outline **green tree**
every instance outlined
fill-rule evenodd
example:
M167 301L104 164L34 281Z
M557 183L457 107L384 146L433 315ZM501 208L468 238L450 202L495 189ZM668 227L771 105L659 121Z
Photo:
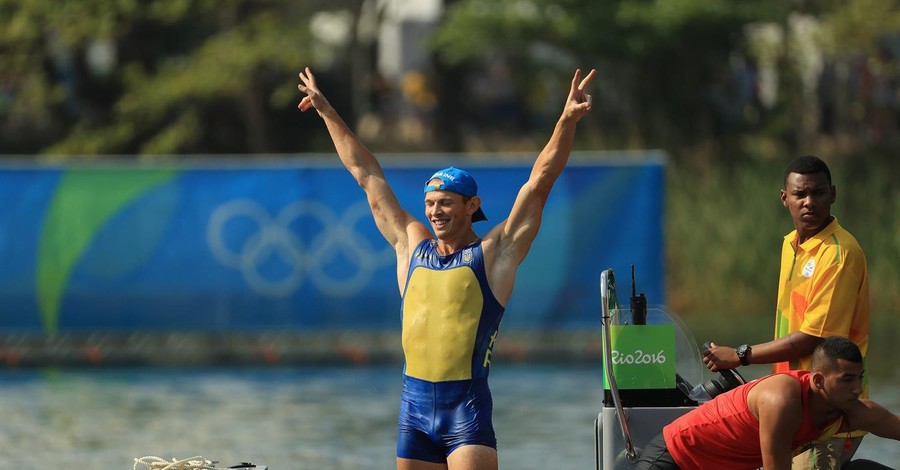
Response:
M712 2L701 0L624 0L599 2L587 0L458 0L448 11L445 20L432 40L440 59L450 63L476 62L485 63L504 56L516 68L514 75L519 90L526 99L547 76L548 69L566 77L571 66L597 66L600 73L595 93L602 105L598 110L609 147L635 147L685 145L708 135L716 118L708 93L721 84L723 68L728 66L730 56L742 47L742 29L744 25L760 21L782 21L788 11L786 3L778 1L739 2Z
M0 0L0 141L3 153L42 153L62 155L281 152L302 150L290 113L297 98L296 75L301 67L311 62L314 44L309 29L311 13L328 9L359 8L360 1L169 0L165 1L110 0ZM111 50L115 64L103 68L104 50L108 64Z

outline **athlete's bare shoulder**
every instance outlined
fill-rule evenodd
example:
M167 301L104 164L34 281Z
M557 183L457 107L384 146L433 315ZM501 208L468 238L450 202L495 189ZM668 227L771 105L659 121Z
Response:
M777 374L760 379L748 393L747 398L748 404L753 412L758 416L759 408L772 407L780 409L798 406L802 400L800 383L794 378L786 374Z

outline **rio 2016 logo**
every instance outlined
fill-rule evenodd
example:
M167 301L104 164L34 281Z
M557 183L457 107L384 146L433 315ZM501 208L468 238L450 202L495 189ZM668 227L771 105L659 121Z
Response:
M626 354L621 353L617 350L612 350L612 361L614 365L621 365L625 364L629 365L634 364L664 364L667 360L667 359L663 349L656 353L646 352L640 349L636 349L634 352Z

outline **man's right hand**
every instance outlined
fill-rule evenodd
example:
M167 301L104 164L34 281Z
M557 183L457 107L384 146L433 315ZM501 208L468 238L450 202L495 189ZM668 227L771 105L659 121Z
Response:
M309 67L306 67L304 71L299 74L299 78L303 82L297 86L299 90L307 95L301 101L298 105L299 109L304 112L311 108L315 108L318 112L320 116L325 112L333 109L328 101L317 87L316 80Z

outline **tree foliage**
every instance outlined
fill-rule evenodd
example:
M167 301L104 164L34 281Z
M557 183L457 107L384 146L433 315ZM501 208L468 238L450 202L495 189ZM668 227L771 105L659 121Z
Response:
M310 13L328 8L357 7L358 2L215 0L171 0L160 2L129 0L67 0L50 3L42 0L0 0L0 74L3 97L0 107L0 132L5 152L65 154L141 154L262 152L285 151L290 131L280 119L297 99L296 73L310 61L312 45L308 25ZM110 71L91 62L92 53L110 46L116 63Z
M533 82L550 63L552 69L568 75L570 66L597 66L600 73L600 112L607 115L603 128L610 134L638 136L636 142L619 141L620 146L644 146L690 139L705 131L704 124L710 120L707 92L715 85L732 52L740 48L742 25L762 20L781 21L788 11L780 1L742 2L710 2L702 0L626 0L598 2L587 0L461 0L453 5L432 42L443 60L453 63L468 61L484 62L512 56L517 78ZM558 52L549 54L539 53L547 49Z
M536 131L543 135L574 67L598 67L594 96L600 104L585 125L590 148L664 148L676 156L711 141L719 143L718 154L738 154L748 132L769 137L791 149L806 144L797 134L807 109L809 58L788 43L751 43L747 32L769 24L788 32L798 17L817 19L819 47L833 60L884 51L884 38L900 31L900 0L832 0L823 2L668 0L443 0L446 9L429 42L435 56L427 84L439 97L432 121L435 150L465 150L467 135L497 132L515 139ZM0 0L0 153L42 153L58 155L244 153L317 151L329 148L318 130L298 127L296 76L300 68L325 56L329 65L318 70L333 102L353 125L356 112L373 109L364 102L373 93L366 78L376 62L372 45L358 41L338 46L319 43L309 27L317 12L341 11L357 21L365 7L384 8L380 0ZM498 63L510 68L503 85L511 88L517 118L512 124L492 121L485 105L472 97L467 85L482 79ZM763 107L746 96L764 60L779 71L777 101ZM889 73L891 61L878 65Z
M712 2L704 0L618 0L598 2L589 0L458 0L452 4L432 42L441 60L454 64L468 63L483 64L508 59L523 97L527 97L548 69L566 75L572 66L598 66L597 95L601 104L596 110L602 121L596 130L607 137L606 144L615 147L663 147L675 154L715 140L719 154L737 155L745 132L771 137L788 151L807 144L800 134L809 130L802 125L810 111L807 96L811 86L805 73L817 66L816 50L797 49L795 36L805 32L797 30L807 24L818 25L815 47L839 62L857 54L873 54L885 38L900 31L900 3L896 0L859 0L820 2L785 2L777 0L761 0L750 2ZM775 70L776 102L759 103L758 80L764 66ZM750 33L766 25L776 28L782 35L777 43L753 44Z

